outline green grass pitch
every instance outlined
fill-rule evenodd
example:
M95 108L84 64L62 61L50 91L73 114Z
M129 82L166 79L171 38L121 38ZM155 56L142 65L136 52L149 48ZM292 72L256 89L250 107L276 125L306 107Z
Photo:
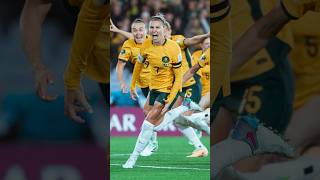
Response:
M131 169L124 169L120 166L126 161L133 149L136 141L136 137L111 137L110 148L110 173L111 180L210 180L210 153L208 157L200 158L187 158L186 156L190 154L193 150L193 146L189 145L185 137L158 137L159 147L158 151L149 157L139 157L135 168ZM202 137L201 140L209 150L209 137Z

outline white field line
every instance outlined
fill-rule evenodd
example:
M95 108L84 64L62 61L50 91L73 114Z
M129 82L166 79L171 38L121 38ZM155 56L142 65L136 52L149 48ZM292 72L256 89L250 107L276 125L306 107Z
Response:
M188 153L153 153L153 155L185 155L186 156L191 154ZM121 154L110 154L110 157L127 156L131 155L129 154L123 154L119 153Z
M135 167L145 168L160 169L164 169L179 170L190 170L205 171L210 171L210 169L195 168L179 167L174 167L158 166L149 166L135 165ZM120 164L110 164L110 166L123 166Z

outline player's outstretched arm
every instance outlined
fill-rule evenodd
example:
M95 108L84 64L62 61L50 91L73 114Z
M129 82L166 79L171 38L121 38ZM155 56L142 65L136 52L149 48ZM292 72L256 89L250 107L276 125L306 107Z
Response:
M133 71L131 83L130 88L130 95L133 100L138 100L136 99L138 96L136 90L136 82L139 75L141 71L143 66L142 61L137 61L134 66L134 70Z
M129 38L133 39L133 37L132 33L124 31L125 30L122 30L115 26L111 19L110 20L110 31L113 32L118 33L129 39L131 39Z
M199 35L193 36L194 37L184 39L184 42L185 46L190 46L198 44L202 42L207 38L210 37L210 33L206 33L206 34Z
M181 91L182 85L182 80L183 74L181 69L181 65L182 63L178 61L178 62L173 64L174 82L171 90L170 93L165 101L165 105L161 112L162 115L166 113L169 109L170 104L171 105L177 94L178 93Z
M197 63L189 69L183 76L182 84L183 84L187 81L192 77L196 74L195 73L202 67Z
M171 104L179 91L181 90L182 86L182 80L183 76L181 67L182 65L182 57L181 52L179 46L176 46L176 51L179 52L172 63L172 68L174 76L174 82L169 95L168 96L166 100L166 104Z
M20 21L20 32L22 40L22 46L29 64L31 64L34 76L35 82L36 94L43 100L51 101L57 98L57 95L52 95L48 94L47 89L48 84L54 84L54 80L52 74L48 70L44 64L42 60L42 43L41 45L42 37L41 38L42 30L42 25L50 9L52 4L41 0L26 0L21 14Z
M127 93L127 86L123 78L123 72L126 62L119 60L118 61L118 62L116 66L116 69L117 77L120 83L120 86L122 93Z
M290 21L290 18L281 5L279 5L272 10L266 15L249 28L245 34L234 44L233 49L231 68L231 74L233 73L243 65L248 60L253 56L260 50L266 46L269 40L274 36L282 29L284 25Z

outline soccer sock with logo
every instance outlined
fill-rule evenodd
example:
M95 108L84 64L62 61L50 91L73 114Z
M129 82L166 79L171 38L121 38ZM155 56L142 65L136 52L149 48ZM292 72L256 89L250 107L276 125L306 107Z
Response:
M145 119L142 125L140 133L137 139L135 147L131 156L135 158L137 158L139 155L145 148L151 139L152 136L154 131L154 125L149 122L146 120Z
M155 130L152 135L151 140L152 143L156 143L157 141L157 133Z

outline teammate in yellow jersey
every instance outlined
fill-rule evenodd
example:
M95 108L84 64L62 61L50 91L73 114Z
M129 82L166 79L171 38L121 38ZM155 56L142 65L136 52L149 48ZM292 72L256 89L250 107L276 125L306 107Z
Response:
M206 67L207 66L211 67L210 66L210 48L209 48L207 49L206 49L199 59L197 63L184 74L183 81L184 82L188 81L190 78L191 77L195 75L197 71ZM199 103L203 110L209 107L210 103L210 91L208 91L203 97L202 95L201 101L203 101Z
M100 83L100 86L105 98L105 102L108 103L107 92L107 87L106 83L109 83L109 60L108 56L109 50L106 42L108 42L108 35L105 27L107 26L107 7L106 2L93 0L81 0L77 1L69 1L73 4L81 5L72 43L70 58L64 77L65 91L65 114L73 120L77 122L83 123L85 120L76 114L80 111L84 111L92 112L92 108L86 99L82 88L80 82L81 77L85 74ZM54 83L53 77L47 67L43 64L41 54L41 26L52 5L51 1L35 0L36 1L26 0L22 13L20 23L23 45L26 52L27 58L33 69L35 77L35 83L37 94L41 99L49 101L56 99L57 95L51 95L47 93L47 86ZM77 100L82 107L79 107L74 104Z
M201 82L202 88L201 95L202 97L209 92L210 92L210 67L211 66L207 65L200 70L198 72L201 76ZM192 59L193 59L195 65L198 61L199 61L201 56L210 46L210 38L206 38L202 43L201 46L201 50L199 50L195 51L192 55Z
M199 105L202 109L205 109L205 111L196 113L194 112L191 114L185 114L184 119L181 119L176 122L178 124L188 124L188 125L193 127L196 129L205 131L206 133L210 135L210 127L208 126L209 122L210 114L210 108L206 108L209 106L210 102L210 64L209 66L210 57L209 55L205 55L205 52L209 53L211 51L206 49L209 49L210 45L210 38L207 38L203 41L202 46L202 50L199 50L192 54L193 58L194 64L190 71L187 72L184 76L184 77L188 76L192 76L197 68L197 73L199 73L203 76L201 78L202 88L202 96ZM204 67L200 68L200 65L198 66L199 61L203 59L204 56L208 61L205 63ZM191 71L193 71L192 74L191 74L190 75Z
M122 76L124 67L125 65L128 61L134 64L136 63L136 59L135 59L140 51L140 48L145 40L151 38L147 34L144 21L140 19L135 19L137 20L134 20L131 26L131 30L133 37L133 39L129 39L124 42L121 49L120 53L118 57L118 62L116 68L118 78L120 82L120 87L123 93L127 93L127 86L124 81ZM142 91L144 96L146 97L148 96L150 79L149 72L150 74L150 69L148 65L148 61L146 61L137 81L137 85L141 88Z
M203 130L204 131L208 134L210 135L210 129L209 124L210 124L209 120L210 114L210 109L208 108L210 105L210 91L204 95L201 99L200 103L199 104L202 110L206 110L205 111L197 113L189 114L185 114L184 119L180 119L176 121L177 124L184 125L188 124L189 125L199 130ZM208 48L202 55L196 64L189 69L184 75L183 78L183 82L186 82L191 77L195 75L197 71L206 66L210 66L210 48Z

